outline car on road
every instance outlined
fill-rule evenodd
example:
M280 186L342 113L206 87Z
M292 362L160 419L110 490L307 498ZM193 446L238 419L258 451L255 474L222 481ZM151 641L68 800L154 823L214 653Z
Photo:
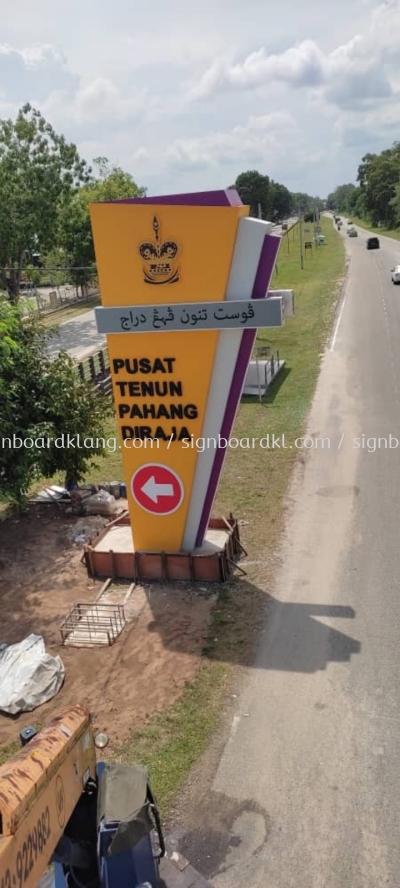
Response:
M353 224L352 220L349 219L347 222L348 226L352 226Z
M393 284L400 284L400 265L396 265L391 271L391 276Z
M367 241L366 246L367 250L374 249L379 249L380 247L380 243L378 238L376 237L371 237L367 239Z
M348 236L351 237L356 237L358 236L358 232L357 231L354 227L350 227L348 230Z

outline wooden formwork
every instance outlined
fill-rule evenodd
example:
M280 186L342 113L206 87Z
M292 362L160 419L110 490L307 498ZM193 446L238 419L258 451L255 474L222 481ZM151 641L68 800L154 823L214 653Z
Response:
M129 512L124 514L108 524L97 538L85 546L83 557L89 576L93 578L103 578L108 577L139 582L185 581L204 582L224 582L237 568L242 574L246 573L237 563L242 556L247 554L240 541L238 521L231 516L227 518L212 518L209 523L209 530L220 530L226 533L226 544L218 551L202 552L157 552L135 551L117 552L111 549L99 551L97 547L100 541L104 541L111 528L117 525L130 525Z

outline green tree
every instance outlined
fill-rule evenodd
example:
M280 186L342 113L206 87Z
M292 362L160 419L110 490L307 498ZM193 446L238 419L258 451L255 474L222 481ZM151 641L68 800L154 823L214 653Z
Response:
M57 241L59 206L80 183L89 179L91 173L85 162L80 158L75 145L67 142L64 137L57 134L39 111L26 104L19 112L15 121L8 119L0 120L0 284L6 291L11 301L17 301L22 271L26 255L38 251L44 252L52 248Z
M391 201L391 205L393 210L394 222L396 227L400 227L400 182L395 187L395 194Z
M356 187L351 194L348 200L347 208L349 214L363 218L366 212L365 207L364 195L359 187Z
M63 207L60 216L60 244L64 250L67 264L70 268L70 280L76 287L80 286L83 293L95 271L95 256L89 212L89 204L93 202L131 198L144 197L147 189L138 186L132 175L115 166L111 166L106 158L96 158L93 162L97 172L97 177L93 178L89 183L79 189Z
M264 219L268 219L270 214L270 181L268 176L263 176L257 171L252 171L242 172L237 178L234 186L238 192L243 203L250 206L250 216L255 217L260 217Z
M304 214L308 214L313 212L313 200L311 196L305 193L300 192L292 193L293 204L295 211L300 210Z
M279 183L271 181L270 197L271 215L271 221L275 222L287 218L293 210L293 197L289 190L283 185Z
M358 179L363 197L365 210L374 226L381 221L388 227L392 227L396 222L396 207L394 202L396 198L396 187L400 181L400 143L395 143L392 148L384 150L380 155L368 154L364 156L358 170Z
M351 183L338 186L327 198L328 209L335 210L342 213L349 213L351 208L351 203L353 195L357 190L356 186Z
M95 459L104 454L101 440L104 436L104 419L112 410L111 399L98 393L94 386L84 383L80 378L74 361L65 353L61 353L53 360L46 353L45 348L49 332L33 318L23 321L20 307L1 299L0 304L0 489L2 496L16 503L22 511L26 506L27 494L32 483L42 477L49 477L61 470L76 481L82 480ZM56 447L55 442L63 434L75 440L75 446ZM86 446L80 448L76 447L76 437L79 433ZM29 442L29 446L23 446L22 441ZM47 447L47 438L52 443Z
M17 340L20 324L19 316L15 312L11 305L7 303L4 299L0 297L0 412L1 410L1 403L7 392L6 373L13 364L13 359L18 347Z

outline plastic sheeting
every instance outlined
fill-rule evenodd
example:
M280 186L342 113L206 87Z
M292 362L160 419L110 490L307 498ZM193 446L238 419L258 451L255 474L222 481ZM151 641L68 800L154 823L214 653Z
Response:
M43 875L36 888L56 888L56 887L54 870L52 866L49 871Z
M65 667L60 657L46 653L44 639L40 636L31 634L18 644L6 646L0 653L0 711L13 715L23 712L29 712L53 698L59 691L64 681L65 675Z

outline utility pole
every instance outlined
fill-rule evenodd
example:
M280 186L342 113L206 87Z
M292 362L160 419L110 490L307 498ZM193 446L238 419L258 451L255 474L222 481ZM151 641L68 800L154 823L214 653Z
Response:
M261 204L259 201L258 206L258 218L261 219L262 219L262 211Z
M299 237L300 253L301 269L304 269L303 251L302 230L302 211L300 207L299 210Z
M317 217L316 206L314 202L313 209L313 217L314 237L314 243L316 247L318 245L317 230L316 231L317 225Z

